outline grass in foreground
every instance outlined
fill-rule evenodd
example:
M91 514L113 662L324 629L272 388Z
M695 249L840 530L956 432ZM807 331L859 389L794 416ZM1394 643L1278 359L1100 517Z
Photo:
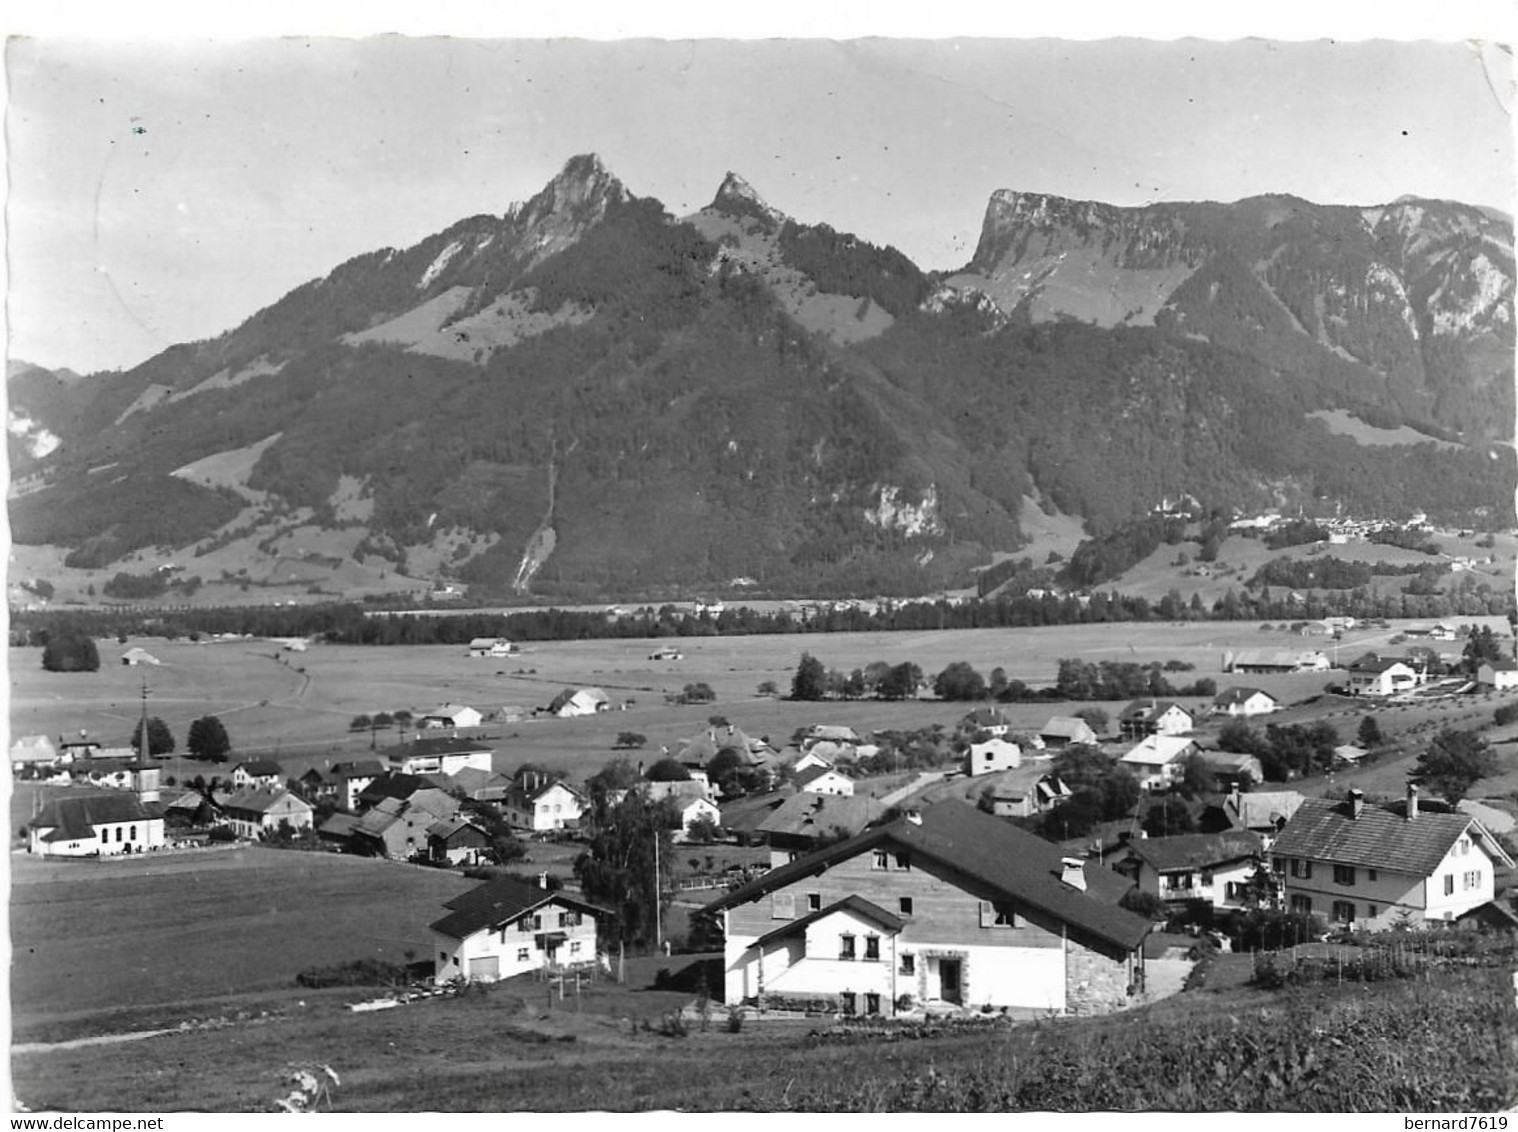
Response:
M678 1038L657 1033L657 1019L682 995L617 987L604 1012L574 1012L507 988L365 1016L316 1002L266 1023L116 1046L105 1059L98 1050L60 1051L13 1058L16 1095L33 1108L269 1110L282 1073L302 1059L329 1063L343 1076L333 1107L357 1111L513 1110L1077 1111L1090 1109L1208 1111L1492 1111L1518 1100L1518 1016L1506 970L1440 971L1427 980L1304 988L1238 1000L1224 994L1184 995L1158 1010L1083 1020L1058 1020L968 1034L889 1029L863 1033L828 1025L747 1022L740 1033L727 1033L717 1017L709 1030Z

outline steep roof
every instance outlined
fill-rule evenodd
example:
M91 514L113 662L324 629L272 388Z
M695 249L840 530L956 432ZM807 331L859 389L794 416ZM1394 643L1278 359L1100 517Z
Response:
M265 813L280 801L288 797L298 803L297 808L303 807L310 808L308 803L282 788L261 788L239 791L235 793L222 804L224 809L258 813Z
M1290 819L1306 799L1303 795L1295 791L1240 793L1237 798L1229 797L1224 801L1224 812L1234 825L1249 829L1274 829L1282 822Z
M1119 718L1124 720L1135 719L1157 719L1172 708L1182 711L1189 717L1194 717L1194 712L1173 700L1134 700L1127 705L1120 714Z
M48 842L87 840L95 837L95 825L129 822L145 822L161 817L160 813L151 812L135 794L115 793L78 797L57 798L47 804L39 814L26 824L33 829L52 828L52 832L42 838Z
M1274 702L1278 702L1275 697L1261 689L1250 687L1231 687L1213 697L1213 704L1223 707L1232 706L1241 706L1253 697L1262 695Z
M899 932L905 925L906 921L862 897L852 894L795 920L790 921L755 940L756 945L761 947L777 939L804 932L809 925L838 911L849 911L875 922L892 932Z
M471 739L453 736L420 737L387 750L386 754L390 762L398 762L410 757L427 757L454 754L491 753L492 748Z
M270 759L257 759L243 762L234 767L234 773L240 769L246 774L255 777L265 777L270 776L283 777L284 773L280 763Z
M1184 736L1150 735L1133 747L1121 758L1120 762L1144 765L1167 764L1173 761L1195 745L1195 740Z
M858 833L871 821L883 816L885 808L875 798L863 795L839 796L810 793L797 793L787 799L760 821L757 826L757 832L818 838L831 833L836 827L851 835Z
M1129 843L1130 852L1160 871L1171 871L1183 869L1202 869L1258 856L1262 853L1263 842L1259 836L1249 831L1236 830L1212 834L1194 834L1135 840Z
M842 775L831 766L811 766L797 773L794 777L795 786L803 790L814 781L829 774L837 774L841 777L847 777Z
M1380 674L1398 665L1409 668L1413 667L1409 659L1405 657L1380 657L1372 654L1361 658L1352 664L1348 670L1352 673L1369 675Z
M946 801L922 811L919 823L905 818L871 829L774 870L711 903L707 910L715 911L752 901L826 867L882 846L901 847L921 859L939 862L1006 898L1042 910L1076 930L1129 950L1139 945L1150 929L1150 922L1116 905L1133 884L1109 869L1089 867L1085 870L1086 892L1062 882L1063 854L1056 845L962 803Z
M568 907L596 915L610 915L606 910L558 891L553 891L510 877L500 877L487 882L444 903L450 914L432 923L431 929L455 939L463 939L482 929L506 923L539 906L555 901Z
M1423 877L1430 876L1458 839L1469 831L1492 856L1505 860L1507 855L1478 822L1467 814L1422 810L1413 821L1387 808L1365 804L1358 819L1351 816L1351 803L1307 798L1281 831L1271 850L1274 856L1302 858L1395 871Z
M1050 718L1044 726L1039 731L1040 736L1047 736L1051 735L1070 738L1083 732L1091 732L1090 726L1082 719L1075 717L1054 716Z

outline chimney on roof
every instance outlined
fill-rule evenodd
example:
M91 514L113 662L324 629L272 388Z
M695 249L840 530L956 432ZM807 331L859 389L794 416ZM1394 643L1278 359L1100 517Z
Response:
M1418 795L1418 786L1410 781L1407 785L1406 802L1406 820L1411 821L1416 820L1419 814Z
M1241 789L1238 781L1236 780L1230 782L1230 789L1228 800L1237 813L1241 806Z
M1084 860L1076 857L1063 857L1062 862L1063 870L1061 880L1068 885L1081 891L1086 891L1087 885L1084 870Z
M1349 792L1350 813L1351 819L1358 819L1363 811L1364 801L1364 795L1362 790L1358 788L1352 788Z
M906 821L911 824L920 826L922 822L922 818L921 811L916 809L906 811L905 816Z

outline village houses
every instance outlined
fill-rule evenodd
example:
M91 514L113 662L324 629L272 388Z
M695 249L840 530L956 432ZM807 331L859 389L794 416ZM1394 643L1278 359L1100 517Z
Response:
M1264 849L1261 837L1245 829L1211 834L1189 834L1157 838L1139 838L1128 842L1127 854L1112 866L1133 879L1140 891L1155 896L1170 905L1201 900L1216 909L1244 909L1251 900L1251 881L1262 866Z
M1097 1013L1127 1006L1142 987L1147 921L1117 905L1133 883L1113 871L1061 856L1059 848L1000 819L955 802L945 802L872 829L781 866L713 902L707 910L722 913L725 932L725 1001L730 1005L828 1002L845 1014L891 1016L933 1003L1046 1010L1062 1013Z
M568 894L507 877L492 880L443 904L450 913L430 925L436 959L436 978L440 983L452 979L491 982L536 970L558 969L596 962L597 919L610 917L609 911Z
M312 828L314 809L303 799L282 787L260 787L240 790L219 803L227 821L239 838L258 839L262 833L277 831L282 824L294 831Z
M1135 700L1127 705L1120 714L1118 720L1120 735L1126 739L1136 740L1151 735L1180 735L1192 731L1196 724L1193 714L1187 709L1171 700Z
M1184 736L1162 735L1151 735L1137 744L1121 757L1120 763L1134 773L1143 789L1150 791L1164 791L1179 782L1185 758L1199 751L1198 743Z
M1360 790L1352 789L1345 800L1307 799L1299 806L1269 849L1274 868L1284 885L1287 906L1292 912L1324 915L1333 924L1380 931L1403 924L1418 930L1430 922L1449 921L1493 899L1497 865L1513 868L1513 861L1494 836L1474 817L1464 812L1439 812L1421 805L1417 787L1409 784L1405 802L1390 807L1367 804Z

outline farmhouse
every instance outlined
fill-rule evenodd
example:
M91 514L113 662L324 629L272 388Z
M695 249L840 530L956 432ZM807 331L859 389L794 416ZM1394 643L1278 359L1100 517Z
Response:
M133 647L121 655L121 664L128 666L138 666L146 664L157 666L162 664L160 660L139 647Z
M1417 928L1430 921L1449 921L1493 899L1495 870L1499 864L1513 868L1512 858L1476 818L1459 811L1446 813L1421 810L1417 788L1409 784L1406 801L1396 808L1367 805L1358 789L1342 802L1314 798L1304 801L1280 833L1270 851L1274 868L1283 880L1288 907L1294 912L1324 915L1334 923L1380 931L1406 922Z
M232 783L239 790L272 789L283 786L285 776L280 764L272 760L254 760L237 764L232 771Z
M883 816L886 808L876 799L866 795L840 797L820 794L798 793L782 802L757 823L756 832L765 838L770 848L770 864L777 867L815 849L825 840L837 840L857 834L871 822Z
M502 657L509 656L512 651L512 644L508 639L497 637L482 637L472 639L468 646L468 656L473 658L488 657Z
M563 718L591 715L609 710L609 698L601 688L583 688L581 689L565 689L550 702L546 710L550 714Z
M437 822L451 820L457 813L457 802L441 790L421 788L406 798L385 797L363 813L352 827L350 844L354 852L396 860L410 860L429 851L429 833Z
M853 780L832 768L815 767L801 772L795 776L794 782L798 790L805 793L834 795L839 796L853 796L855 788Z
M1072 791L1059 777L1034 764L1002 772L989 780L979 793L980 805L999 817L1029 817L1052 809L1070 798Z
M960 722L960 729L971 731L982 731L993 737L1003 737L1011 730L1011 721L1001 710L989 707L981 707L965 716Z
M800 858L714 901L707 910L724 914L725 1001L778 1006L824 1002L844 1013L891 1016L926 1004L1096 1013L1125 1006L1143 983L1143 942L1150 923L1116 905L1132 883L1109 870L1087 867L1032 834L961 804L944 802Z
M1369 654L1353 663L1348 671L1347 687L1350 695L1387 696L1412 690L1422 682L1422 673L1404 659L1393 657L1379 657L1374 654Z
M1275 712L1280 708L1279 701L1268 693L1254 687L1231 687L1220 693L1214 699L1212 705L1212 714L1233 717L1248 717Z
M358 809L361 793L376 780L386 774L385 767L376 759L348 762L339 762L333 765L329 776L335 785L335 797L342 808L351 811Z
M583 793L563 781L546 779L535 775L525 780L517 780L501 800L501 805L509 822L514 826L536 832L550 832L578 826L582 814L587 805Z
M223 812L232 829L239 837L257 839L263 831L275 831L284 823L294 830L313 828L313 809L305 800L282 788L241 789L221 803Z
M1039 737L1046 748L1058 748L1071 745L1092 745L1097 743L1097 736L1090 726L1081 718L1056 716L1050 718L1039 732Z
M1199 748L1195 741L1182 736L1152 735L1140 742L1118 760L1136 775L1144 789L1154 791L1167 789L1179 781L1181 774L1181 763L1188 755L1198 752Z
M1260 760L1257 756L1233 752L1210 750L1199 750L1198 754L1204 765L1222 781L1259 783L1263 781L1263 768Z
M1370 751L1352 744L1341 744L1333 749L1335 764L1340 765L1356 766L1368 756Z
M720 827L721 823L721 812L715 803L704 797L677 797L675 803L681 824L673 838L678 842L685 842L691 838L693 825L704 819Z
M856 730L848 725L836 725L814 724L808 728L803 737L801 745L803 750L808 749L816 742L827 741L844 744L857 745L862 741Z
M1274 838L1295 813L1305 800L1303 795L1295 791L1256 792L1242 793L1236 783L1221 804L1221 820L1226 828L1250 831L1262 837L1265 849L1269 849ZM1204 814L1204 829L1211 825Z
M760 767L772 764L777 754L766 737L753 738L735 726L728 724L724 727L712 726L692 738L681 740L677 743L676 759L689 769L704 771L708 763L718 755L726 751L735 753L745 767Z
M448 703L433 709L421 718L420 725L423 729L465 729L479 727L483 721L483 715L474 708L464 705Z
M610 917L610 912L577 898L510 878L497 878L445 903L449 914L430 925L437 962L435 979L440 983L456 979L490 982L537 970L558 970L596 962L596 917Z
M1483 662L1478 668L1477 681L1478 685L1499 690L1505 690L1518 687L1518 663L1511 661Z
M816 767L828 769L833 766L832 758L828 755L820 753L815 747L804 752L791 765L794 772L799 772Z
M1249 881L1255 876L1263 858L1264 846L1259 836L1246 830L1211 834L1194 834L1129 841L1127 855L1112 866L1134 880L1140 890L1171 904L1199 900L1219 909L1242 909L1249 903Z
M390 768L400 773L415 775L438 774L451 776L466 768L489 772L492 768L493 748L480 742L455 736L420 737L387 751L387 760Z
M77 761L82 761L105 756L102 744L96 741L81 738L77 740L60 740L58 747L58 760L60 764L67 765ZM132 748L124 748L130 752Z
M996 773L1020 767L1022 759L1021 748L1016 744L997 737L993 737L983 742L971 744L965 755L963 770L967 776Z
M138 795L129 792L58 798L50 802L26 824L29 852L35 855L81 857L138 853L159 848L164 844L164 820L161 807L156 801L145 801Z
M1173 701L1150 700L1134 700L1123 709L1118 718L1120 734L1127 739L1139 739L1149 735L1178 735L1193 731L1196 722L1191 712Z
M1331 667L1331 661L1320 651L1295 652L1288 650L1258 649L1246 649L1224 653L1223 672L1228 673L1261 674L1325 671Z
M490 845L490 840L484 830L474 823L462 817L437 820L426 829L427 853L430 860L456 865L478 863L485 855Z
M59 764L59 753L46 735L37 734L19 737L10 749L10 763L13 770L17 770L38 767L51 767Z

